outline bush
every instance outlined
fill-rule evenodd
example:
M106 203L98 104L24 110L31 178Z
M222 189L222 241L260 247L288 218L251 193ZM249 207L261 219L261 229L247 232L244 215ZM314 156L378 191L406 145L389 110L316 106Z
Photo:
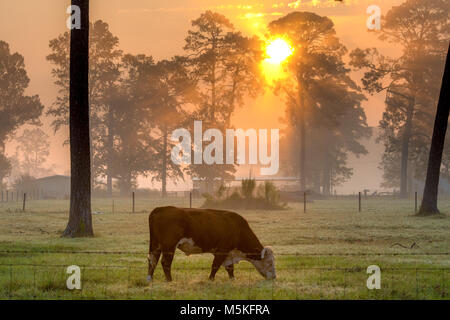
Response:
M272 182L266 181L264 185L265 197L266 202L271 205L278 205L279 203L280 198L279 193L276 187Z
M202 207L205 208L230 209L250 209L273 210L278 210L287 209L286 204L280 203L280 198L279 193L275 185L271 182L267 182L263 185L258 186L256 197L253 195L256 188L256 183L255 179L244 179L241 184L241 188L234 190L230 196L223 196L228 189L222 185L215 193L214 196L204 193L205 201Z
M222 199L225 194L227 190L227 187L222 184L218 189L216 192L216 196L218 199Z
M254 179L248 178L250 179L246 179L242 180L241 185L242 195L245 197L243 198L249 199L253 197L253 193L256 187L256 183L255 179Z

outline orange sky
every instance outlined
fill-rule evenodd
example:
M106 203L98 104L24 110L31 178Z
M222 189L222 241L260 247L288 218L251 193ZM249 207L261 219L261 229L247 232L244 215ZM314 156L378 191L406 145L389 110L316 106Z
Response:
M102 19L108 23L112 32L120 38L120 47L127 53L152 55L157 59L168 58L176 54L181 54L185 36L192 20L208 9L224 14L233 22L236 28L247 34L264 34L267 23L287 13L298 10L310 11L329 16L334 21L338 36L348 49L374 47L387 54L398 54L398 49L394 45L380 42L373 33L367 32L366 22L368 15L365 10L369 5L378 4L384 14L394 5L401 4L403 0L345 0L341 3L330 0L281 1L269 0L164 0L91 0L91 20ZM50 74L51 66L44 57L49 54L48 41L66 31L65 23L67 18L66 10L70 0L1 0L0 5L0 39L9 43L12 51L21 53L25 58L26 69L31 80L28 94L39 94L44 105L48 108L54 100L57 91ZM237 111L234 117L234 126L244 128L280 128L279 119L283 114L284 104L268 91L266 95L248 103L245 108ZM67 173L69 156L68 147L61 146L67 134L63 130L54 135L49 125L49 119L43 118L45 130L52 140L49 164L55 164L55 170L59 173ZM384 98L380 96L370 98L364 105L370 126L376 126L381 117ZM9 154L14 153L14 143L9 143L6 148Z

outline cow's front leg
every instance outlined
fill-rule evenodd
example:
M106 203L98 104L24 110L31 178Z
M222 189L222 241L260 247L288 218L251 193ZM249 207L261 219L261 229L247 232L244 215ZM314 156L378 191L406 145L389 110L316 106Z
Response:
M225 267L225 268L228 274L230 279L234 279L234 264L231 264Z
M165 274L166 280L167 281L169 282L172 281L171 272L171 265L173 260L175 249L172 250L163 252L162 259L161 263Z
M215 276L215 275L225 260L227 256L226 254L216 254L215 256L214 254L214 259L212 265L211 274L210 272L209 280L214 280Z

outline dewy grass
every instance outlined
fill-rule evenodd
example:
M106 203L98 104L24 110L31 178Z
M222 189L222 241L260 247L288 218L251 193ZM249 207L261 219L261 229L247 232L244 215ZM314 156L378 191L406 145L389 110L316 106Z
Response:
M242 262L236 266L234 281L229 280L225 270L220 269L214 282L207 281L212 261L211 254L186 256L177 250L172 267L174 279L173 283L165 283L160 264L156 270L153 283L146 283L148 240L148 214L154 207L166 205L189 206L189 198L157 199L136 199L136 214L131 214L131 199L115 199L115 210L112 214L112 199L93 199L94 238L71 239L59 238L68 220L68 201L30 201L27 206L30 211L20 212L13 210L16 203L0 203L0 299L260 299L449 299L450 261L449 216L439 219L415 217L413 200L402 200L371 198L363 201L363 212L358 212L357 197L328 200L317 200L308 204L307 212L303 213L303 203L289 203L289 209L280 211L244 210L238 212L246 218L263 244L273 246L276 255L277 277L275 281L265 281L249 263ZM68 290L66 267L77 264L81 269L82 290ZM381 290L369 290L365 284L369 276L366 272L368 265L378 265L381 269ZM443 213L450 213L450 201L442 199L438 205ZM204 200L195 198L194 206L199 206Z

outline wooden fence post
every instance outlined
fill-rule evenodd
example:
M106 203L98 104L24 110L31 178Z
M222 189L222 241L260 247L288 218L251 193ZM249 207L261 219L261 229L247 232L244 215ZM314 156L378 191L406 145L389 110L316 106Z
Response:
M23 196L23 212L25 212L26 204L26 193L24 193Z
M132 195L132 213L135 213L135 193L133 190Z
M361 212L361 192L359 192L359 212Z
M418 205L417 201L418 203L417 190L415 193L415 212L417 212Z
M306 192L304 192L303 202L304 204L304 213L306 213Z

